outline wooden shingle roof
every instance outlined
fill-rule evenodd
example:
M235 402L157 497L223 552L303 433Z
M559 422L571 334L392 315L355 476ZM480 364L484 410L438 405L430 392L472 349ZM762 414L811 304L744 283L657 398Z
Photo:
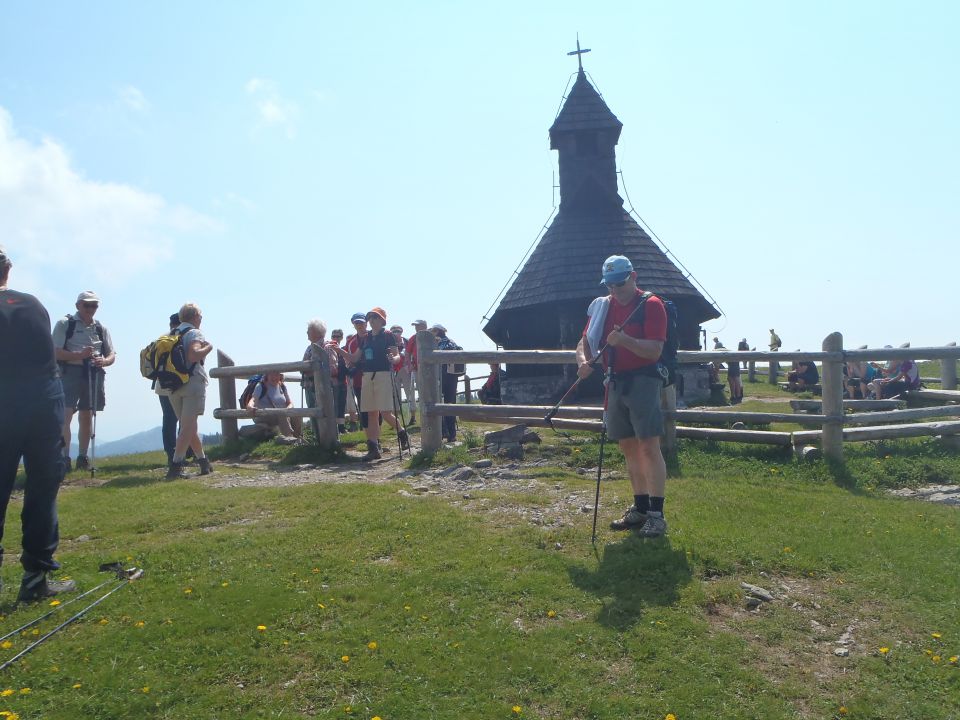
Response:
M633 263L639 287L655 292L675 301L688 299L694 310L689 320L700 322L720 316L716 310L653 241L628 212L620 207L619 211L600 215L560 212L514 280L485 329L489 334L505 322L512 311L539 305L575 300L588 301L607 292L600 284L602 263L609 256L619 254L627 256Z
M614 130L617 137L623 125L611 111L594 87L588 82L582 68L561 110L550 129L551 147L556 150L556 134L567 132L604 130Z

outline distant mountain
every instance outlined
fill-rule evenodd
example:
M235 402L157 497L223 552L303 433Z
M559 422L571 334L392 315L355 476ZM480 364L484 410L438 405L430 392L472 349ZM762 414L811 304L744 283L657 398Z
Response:
M131 435L121 439L109 442L97 443L95 450L98 457L103 457L163 450L161 426L157 427ZM212 435L202 435L204 446L218 444L221 440L219 433ZM75 458L78 452L78 447L74 438L71 448L71 457Z

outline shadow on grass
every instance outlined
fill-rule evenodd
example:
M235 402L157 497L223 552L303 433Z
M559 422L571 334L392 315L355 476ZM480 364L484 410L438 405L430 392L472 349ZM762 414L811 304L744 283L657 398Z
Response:
M620 542L604 546L598 567L592 571L582 566L571 567L569 571L572 582L581 589L596 595L604 603L596 619L600 624L619 630L626 630L641 620L645 609L651 606L669 606L678 599L680 588L688 584L693 576L684 551L673 549L668 538L644 539L631 533Z

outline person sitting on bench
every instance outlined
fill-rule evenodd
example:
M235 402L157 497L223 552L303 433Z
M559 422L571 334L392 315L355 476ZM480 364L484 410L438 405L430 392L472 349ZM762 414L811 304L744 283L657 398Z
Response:
M796 369L788 373L788 390L795 392L811 388L819 383L819 373L815 363L811 361L804 361L802 360L797 363Z

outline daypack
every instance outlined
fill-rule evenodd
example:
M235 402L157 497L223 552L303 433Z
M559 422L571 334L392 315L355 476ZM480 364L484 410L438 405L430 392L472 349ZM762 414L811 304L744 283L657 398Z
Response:
M267 388L263 383L265 378L265 374L256 374L249 379L238 400L239 409L245 409L247 404L254 395L258 386L260 387L260 391L257 395L258 400L262 398L266 395ZM285 384L281 382L280 387L282 394L289 401L289 395Z
M675 303L656 294L664 305L667 321L666 336L657 365L665 387L675 384L679 364L677 360L677 354L679 347L678 312ZM656 295L648 290L641 295L641 306L650 297ZM644 310L637 310L638 313L646 311Z
M188 382L194 365L188 362L186 356L186 349L183 342L183 335L178 329L168 334L164 334L140 351L140 366L141 374L144 378L152 380L155 386L159 385L161 389L172 392L177 390Z

